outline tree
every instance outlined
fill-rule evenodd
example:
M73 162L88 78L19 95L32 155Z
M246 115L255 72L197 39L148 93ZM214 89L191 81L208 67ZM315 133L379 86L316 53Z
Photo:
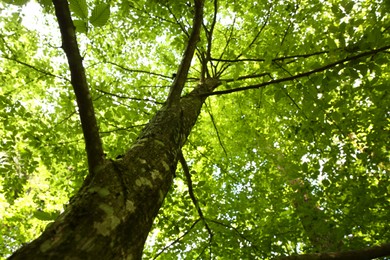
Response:
M2 206L1 245L4 257L12 259L124 259L157 258L266 259L285 256L289 259L368 259L390 255L390 238L388 133L389 129L389 55L390 43L389 4L384 1L228 1L216 0L172 1L112 1L108 3L80 0L40 1L40 29L27 25L24 15L33 5L24 0L1 3L1 112L2 124L1 160Z

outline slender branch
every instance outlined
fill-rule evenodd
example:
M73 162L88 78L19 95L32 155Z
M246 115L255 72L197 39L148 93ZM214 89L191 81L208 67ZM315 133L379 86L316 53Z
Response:
M211 222L222 226L230 230L233 230L238 236L249 244L254 251L257 251L258 246L255 245L250 239L245 236L236 228L229 224L226 224L220 221L211 219L206 219Z
M13 61L17 63L27 67L40 73L45 74L43 75L54 77L68 81L69 81L68 79L64 77L58 76L50 72L44 70L35 66L19 60L15 58L4 57L0 57L8 60Z
M257 78L261 78L262 77L267 76L271 77L271 74L269 73L259 73L261 74L256 74L241 76L236 79L231 79L233 78L227 79L220 79L221 82L233 82L241 80Z
M109 134L115 132L123 131L127 131L127 130L136 128L140 127L144 127L148 124L142 124L138 125L134 125L126 127L119 127L112 130L103 131L99 132L103 135L104 134Z
M200 37L200 29L202 25L203 15L203 6L204 0L194 0L195 6L194 5L195 13L193 22L193 26L186 49L183 55L181 63L176 74L177 74L171 87L167 100L167 106L170 107L179 103L181 94L185 84L192 59L193 58L197 43Z
M207 111L210 117L214 128L216 132L219 143L223 150L226 157L226 158L230 158L229 157L226 150L221 138L220 134L215 122L214 117L211 112L211 111L207 105L208 104L205 104L206 106Z
M356 60L363 57L373 55L388 49L390 49L390 45L389 45L373 50L361 53L357 55L349 57L343 59L323 66L313 70L298 74L288 77L273 80L259 84L251 85L239 88L236 88L208 93L202 94L202 96L207 96L227 94L252 89L257 89L269 85L289 81L308 76L315 73L324 71L334 67L345 63L354 60Z
M329 53L329 51L318 51L320 52L316 52L308 54L301 54L289 56L275 58L270 61L276 62L274 61L283 61L287 59L291 59L306 58L313 56L318 55ZM231 60L227 59L217 58L212 58L213 61L227 62L231 63L242 62L263 62L266 60L262 58L255 58L235 59Z
M89 171L92 176L95 173L96 167L103 163L104 157L102 143L99 135L99 131L94 111L92 99L89 91L84 68L82 62L82 58L79 51L75 31L75 26L73 25L67 0L53 0L54 7L62 38L62 47L67 57L68 62L71 75L71 82L76 96L82 128L86 145L86 149L88 161Z
M263 31L268 23L269 17L270 19L270 15L272 8L271 6L268 11L267 16L262 26L250 43L245 49L246 50L250 49L260 36ZM218 76L222 75L231 65L229 62L228 64L224 64L218 74ZM244 51L243 51L238 55L236 56L235 60L238 60L244 53ZM230 37L232 36L231 34ZM222 56L221 57L222 59Z
M250 49L257 40L265 28L268 23L270 16L272 8L273 7L269 8L268 12L266 16L266 18L262 26L255 36L251 42L247 47L246 50ZM243 50L236 58L237 59L239 59L242 55L243 57L244 52Z
M190 232L201 219L200 218L196 220L184 234L180 236L175 240L171 243L160 250L161 251L157 253L153 259L157 259L157 257L158 257L167 249L173 245L177 243L187 235L190 233Z
M206 67L209 60L211 63L212 68L213 66L212 61L211 61L211 57L212 43L214 30L216 23L217 19L218 5L218 0L214 0L214 8L213 19L210 28L210 30L204 30L206 31L207 43L207 49L205 63ZM214 74L214 70L212 70L213 72Z
M108 61L107 63L108 63L117 67L118 67L123 70L128 72L135 73L143 73L160 77L165 78L171 79L172 77L173 76L169 76L161 74L148 71L144 70L134 69L130 69L122 65L112 62Z
M180 28L185 35L186 35L188 39L190 36L186 29L185 30L185 26L181 23L172 10L168 4L164 5L166 6L169 12L173 17L176 23Z
M180 149L178 156L179 156L179 160L181 164L187 181L188 189L189 194L191 199L197 210L199 216L202 220L210 236L210 239L213 235L213 234L210 228L205 220L203 213L199 205L198 201L195 196L193 191L193 187L192 183L191 174L187 163L183 155L181 150Z
M107 95L115 97L122 99L127 99L131 100L140 101L151 102L157 104L164 104L164 102L160 102L152 99L142 98L131 97L123 95L112 93L99 89L96 89L97 91L106 95Z
M236 16L234 14L234 17L231 28L229 36L226 40L226 43L220 55L219 59L214 59L211 57L210 56L211 60L216 60L217 62L216 67L218 67L220 61L224 55L229 46L229 44L232 38L233 38L234 28L236 20ZM216 72L216 76L218 77L222 75L222 73L231 65L227 64L223 64L221 67L220 71Z
M390 243L383 244L383 245L366 248L361 249L342 252L335 252L319 253L299 255L288 256L277 258L277 260L317 260L321 259L342 260L365 260L372 259L380 257L390 256Z

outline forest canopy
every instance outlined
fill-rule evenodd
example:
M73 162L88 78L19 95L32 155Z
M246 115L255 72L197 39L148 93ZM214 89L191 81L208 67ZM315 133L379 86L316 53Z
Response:
M75 70L85 76L93 106L105 161L118 162L139 141L149 122L170 104L169 96L187 100L197 93L199 85L213 86L199 94L203 103L188 137L181 137L178 148L181 152L172 159L173 181L158 213L143 250L143 259L271 259L275 257L326 252L340 252L382 245L390 242L390 168L389 145L390 117L390 3L382 0L337 0L329 1L307 0L276 1L268 0L207 0L203 1L115 0L109 1L71 0L69 5L83 67ZM35 239L65 211L91 172L92 159L86 154L85 133L80 122L80 104L77 94L71 60L64 44L69 40L60 29L58 12L51 1L1 0L0 6L0 259L6 259L17 249ZM184 127L172 125L173 132L181 132ZM185 60L192 45L194 49L193 55ZM179 92L173 87L183 84Z

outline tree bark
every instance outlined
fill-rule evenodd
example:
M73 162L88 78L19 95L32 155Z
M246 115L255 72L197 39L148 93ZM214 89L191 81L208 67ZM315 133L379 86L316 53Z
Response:
M121 160L113 161L107 159L94 175L87 179L81 189L71 200L68 206L55 222L48 226L39 238L15 252L9 259L141 259L144 244L155 218L172 183L178 160L178 154L189 134L197 119L205 99L202 94L213 90L219 84L216 80L201 84L188 95L180 99L179 105L171 107L164 106L146 126L130 149Z

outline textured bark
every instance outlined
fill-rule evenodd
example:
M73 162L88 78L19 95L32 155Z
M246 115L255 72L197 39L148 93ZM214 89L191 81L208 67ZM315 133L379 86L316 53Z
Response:
M213 90L219 83L212 80L201 84L188 96L181 98L180 104L169 108L163 107L149 123L141 133L139 137L122 159L116 161L106 160L104 164L97 169L96 173L85 181L83 186L70 202L64 213L52 224L48 227L40 237L13 254L9 259L141 259L143 247L154 220L172 183L177 164L179 151L185 142L198 117L200 110L205 99L202 94Z
M71 200L65 211L43 233L39 238L15 252L9 259L141 259L144 244L154 220L172 183L178 160L178 155L198 117L205 98L202 94L213 91L220 83L216 80L203 81L187 97L180 97L199 36L203 11L203 0L195 0L195 8L194 27L179 70L178 80L174 81L166 105L161 108L143 130L136 141L121 160L115 161L103 159L100 140L92 103L87 84L81 57L78 48L74 28L66 0L53 0L62 36L63 47L68 59L74 89L77 99L86 145L90 171L80 190Z
M103 163L103 150L92 100L88 86L80 52L78 47L75 29L71 17L67 0L53 0L54 7L62 38L62 47L66 55L71 75L71 83L75 94L81 123L85 142L89 169L90 174L94 174L95 168Z

